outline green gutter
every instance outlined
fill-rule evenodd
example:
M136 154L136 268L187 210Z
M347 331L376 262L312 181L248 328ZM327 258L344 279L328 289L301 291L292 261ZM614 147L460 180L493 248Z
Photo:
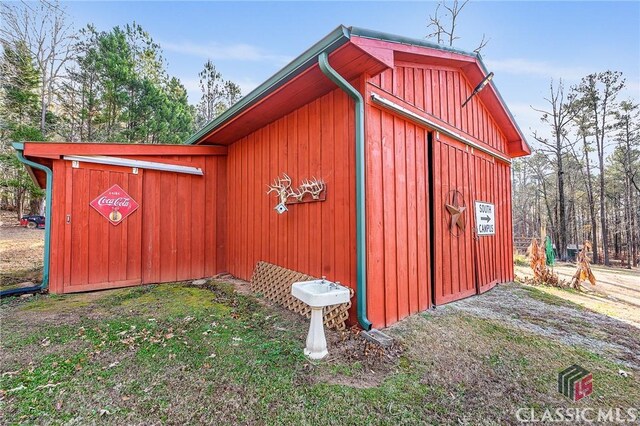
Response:
M17 157L21 162L30 167L44 171L46 175L45 202L45 230L44 253L43 279L40 288L44 290L48 289L49 281L50 257L50 236L51 232L52 184L52 170L45 166L26 159L23 154L24 148L24 143L13 143L12 145L16 152Z
M366 263L366 221L365 198L365 158L364 137L365 133L364 126L364 101L361 94L329 65L327 52L322 52L318 57L318 63L321 70L326 76L350 96L355 102L355 138L356 160L356 239L357 251L356 255L357 269L356 297L357 317L363 330L370 330L372 325L367 316L367 309L366 296L367 286Z

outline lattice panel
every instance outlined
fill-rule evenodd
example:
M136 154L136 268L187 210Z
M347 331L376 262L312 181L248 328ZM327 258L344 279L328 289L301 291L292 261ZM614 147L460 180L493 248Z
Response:
M311 308L307 305L291 295L291 285L296 282L313 280L317 278L265 262L258 262L251 279L251 288L253 292L260 293L267 299L280 305L291 311L298 313L309 319L311 315ZM347 303L338 305L328 306L323 309L325 327L340 330L344 330L346 326L345 322L348 318L348 310L351 306L351 300ZM353 298L354 293L353 289L349 289Z

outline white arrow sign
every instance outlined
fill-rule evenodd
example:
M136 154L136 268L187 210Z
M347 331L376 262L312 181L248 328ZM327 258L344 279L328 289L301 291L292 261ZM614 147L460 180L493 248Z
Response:
M494 204L486 202L480 201L475 201L475 211L476 231L478 236L495 235L495 208Z

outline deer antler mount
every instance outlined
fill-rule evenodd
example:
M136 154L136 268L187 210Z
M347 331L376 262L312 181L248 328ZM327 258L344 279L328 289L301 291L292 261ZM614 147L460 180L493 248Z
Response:
M285 205L319 201L324 201L326 198L326 184L323 179L312 178L303 180L301 184L295 189L291 189L292 180L285 172L282 177L278 176L268 187L267 195L275 191L279 202L274 209L280 214L289 210Z

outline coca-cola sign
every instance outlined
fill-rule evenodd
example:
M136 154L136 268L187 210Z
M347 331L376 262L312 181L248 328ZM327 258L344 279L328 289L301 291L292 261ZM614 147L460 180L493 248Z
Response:
M134 200L118 185L115 184L92 201L90 205L99 212L99 213L113 224L116 225L121 222L138 208L139 204Z

